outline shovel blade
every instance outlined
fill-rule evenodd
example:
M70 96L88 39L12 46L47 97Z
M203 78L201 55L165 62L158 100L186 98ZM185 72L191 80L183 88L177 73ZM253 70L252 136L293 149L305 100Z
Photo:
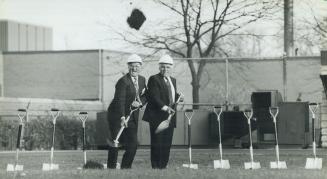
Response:
M194 169L198 169L198 164L184 164L181 166L188 168Z
M58 170L59 169L59 165L57 164L43 163L42 169L43 171Z
M270 162L270 168L273 169L287 169L287 166L285 161L281 161L277 162L278 161L274 162L276 161L272 162Z
M169 127L170 121L166 120L165 120L161 122L155 131L156 135L157 134L161 132Z
M214 160L214 169L230 169L230 165L229 160Z
M6 171L8 172L19 171L23 171L23 165L19 165L9 164L8 163Z
M308 169L322 169L322 158L307 158L305 168Z
M258 162L246 162L244 163L245 169L260 169L261 167L260 163Z

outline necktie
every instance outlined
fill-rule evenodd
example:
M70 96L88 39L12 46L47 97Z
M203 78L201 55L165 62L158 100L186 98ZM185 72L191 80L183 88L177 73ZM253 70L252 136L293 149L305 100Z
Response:
M169 100L169 106L172 106L173 102L172 96L172 92L170 83L167 76L166 78L165 76L165 82L167 86L168 90Z
M136 100L140 102L139 93L139 88L138 81L137 77L132 77L133 81L132 79L136 92Z

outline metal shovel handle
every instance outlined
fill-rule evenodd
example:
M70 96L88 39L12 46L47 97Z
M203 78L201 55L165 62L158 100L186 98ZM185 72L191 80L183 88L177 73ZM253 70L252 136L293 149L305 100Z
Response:
M269 107L269 112L273 119L273 122L276 123L277 116L279 112L279 108L277 107Z
M253 111L252 109L248 109L243 112L243 113L246 118L247 118L249 131L249 135L250 147L251 160L253 163L253 154L252 139L252 134L251 123L251 119L253 115Z
M191 141L191 120L193 116L193 112L194 113L193 109L186 109L185 111L185 115L188 120L188 140L189 156L189 164L191 167L192 161L192 157L191 144L192 146Z
M84 129L85 127L85 123L88 117L88 113L86 112L80 112L79 114L79 118L82 123L83 127Z
M118 143L117 144L119 143L119 139L122 133L125 128L125 126L121 126L121 127L118 133L117 134L115 140L114 138L114 143ZM142 105L136 108L132 108L130 105L130 112L126 119L124 120L127 122L129 121L130 117L134 111L135 111L141 108L142 106Z
M53 129L52 138L52 145L51 149L50 162L52 165L53 161L54 150L55 142L55 138L56 124L56 120L58 117L60 113L60 110L55 108L52 108L50 111L50 112L52 116Z
M85 152L86 139L85 124L86 121L88 117L88 113L83 111L84 112L80 112L79 115L79 119L80 119L82 123L83 133L83 143L82 148L83 146L83 151ZM84 155L86 155L85 153Z
M319 105L316 103L309 103L309 108L312 114L312 137L313 145L312 143L314 157L316 158L316 149L315 134L316 136L315 131L315 116Z
M223 110L222 106L214 106L213 109L214 112L217 116L217 120L220 121L220 117L223 111Z
M185 112L185 116L187 117L189 125L191 124L191 120L193 116L194 112L193 109L186 109Z
M60 113L60 110L55 108L51 108L50 112L52 116L52 121L54 126L56 124L56 120L58 117Z
M27 110L25 109L18 109L18 114L17 114L19 118L20 122L20 124L23 124L24 123L24 119L27 115Z
M218 124L219 140L219 146L220 160L222 166L222 149L221 134L221 130L220 121L220 117L222 113L223 110L221 106L214 106L213 108L214 112L217 116ZM219 111L218 113L216 112Z
M243 113L246 118L248 122L249 125L250 123L250 121L253 115L253 110L252 109L248 109L243 112Z
M319 106L317 103L309 103L309 108L312 114L313 118L315 118L315 115Z
M175 104L177 104L181 101L182 97L183 97L185 96L181 93L178 93L179 95L178 99L177 99Z
M16 145L16 149L20 149L20 147L21 141L20 143L21 139L22 129L23 125L21 124L19 124L18 133Z

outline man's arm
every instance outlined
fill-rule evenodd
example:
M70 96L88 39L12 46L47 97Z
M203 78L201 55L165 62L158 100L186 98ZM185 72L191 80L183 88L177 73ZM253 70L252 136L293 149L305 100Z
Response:
M124 80L120 79L117 83L115 87L115 94L114 98L116 101L117 107L117 111L120 117L121 116L125 116L125 112L126 112L125 108L126 98L126 82L125 84Z

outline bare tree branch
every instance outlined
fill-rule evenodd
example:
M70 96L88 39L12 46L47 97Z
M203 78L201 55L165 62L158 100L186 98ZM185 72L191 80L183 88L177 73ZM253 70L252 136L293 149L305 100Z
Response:
M137 36L132 33L115 32L121 35L123 40L132 44L152 49L156 52L162 50L166 50L180 57L190 58L194 56L205 57L216 54L225 56L229 56L229 51L220 45L219 41L229 36L246 35L237 32L246 26L264 18L270 18L272 15L280 10L279 3L283 0L169 0L155 0L155 2L173 12L176 21L167 25L159 31L144 34ZM193 102L199 102L199 96L200 82L206 63L205 59L195 62L189 59L187 62L192 75L193 97ZM197 62L197 68L195 64Z

